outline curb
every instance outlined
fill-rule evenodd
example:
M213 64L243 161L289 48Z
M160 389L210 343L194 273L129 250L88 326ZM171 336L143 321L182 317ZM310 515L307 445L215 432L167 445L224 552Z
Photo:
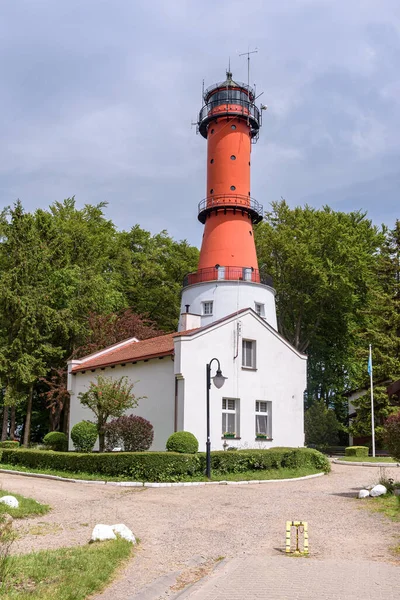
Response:
M391 463L387 462L366 462L346 461L342 461L338 459L334 459L332 462L336 464L350 466L355 466L378 467L387 467L391 468L400 467L400 463L394 463L396 462Z
M69 478L65 478L58 476L43 474L15 471L15 470L0 469L0 473L19 475L29 477L46 479L74 483L79 483L97 485L102 485L124 487L146 487L150 488L173 487L187 487L213 485L244 485L299 481L316 478L326 474L322 472L302 477L294 478L263 480L226 481L186 482L170 482L166 483L162 482L120 482L97 480L84 480Z

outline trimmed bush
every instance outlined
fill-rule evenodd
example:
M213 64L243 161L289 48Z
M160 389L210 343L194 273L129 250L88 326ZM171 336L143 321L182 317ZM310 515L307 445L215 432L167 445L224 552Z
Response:
M81 421L73 426L71 432L71 438L74 444L75 449L79 452L91 452L96 442L98 434L96 425L88 421Z
M8 440L0 442L0 448L18 448L20 445L19 441L13 440Z
M364 457L368 457L369 449L368 447L364 446L353 446L349 447L346 447L345 452L345 456L353 456Z
M105 431L106 449L111 450L116 447L122 447L125 451L130 452L145 451L149 449L153 441L154 435L154 430L152 424L147 420L139 416L134 415L128 416L125 415L113 420L105 425Z
M167 452L131 453L118 452L112 453L72 453L48 452L29 450L8 450L3 450L2 462L6 464L21 465L30 468L57 470L69 472L86 473L109 476L125 476L134 481L177 481L191 475L200 474L202 461L198 455L190 455L166 453Z
M97 474L111 477L124 476L134 481L178 481L189 476L204 476L206 464L206 453L188 454L167 452L107 453L82 454L78 453L47 452L21 449L4 449L2 455L2 463L30 468L56 470L70 472ZM266 450L239 450L235 452L216 451L211 454L213 472L221 474L246 472L253 470L257 479L256 471L284 468L310 467L322 471L329 472L330 468L329 460L316 450L308 449L275 448Z
M174 432L167 440L166 447L167 451L172 452L185 453L189 454L193 454L198 452L198 441L192 433L184 431Z
M56 451L68 451L68 438L64 433L60 432L52 431L54 432L50 432L44 436L43 441L44 445L50 449Z
M391 415L385 422L384 427L384 440L388 451L390 455L400 461L400 411L395 414Z

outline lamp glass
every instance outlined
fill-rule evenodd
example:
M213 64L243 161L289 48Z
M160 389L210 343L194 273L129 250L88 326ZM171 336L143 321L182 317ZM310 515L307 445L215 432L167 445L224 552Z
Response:
M212 379L214 384L217 389L219 389L223 386L225 381L227 378L222 375L222 371L221 370L217 370L216 374Z

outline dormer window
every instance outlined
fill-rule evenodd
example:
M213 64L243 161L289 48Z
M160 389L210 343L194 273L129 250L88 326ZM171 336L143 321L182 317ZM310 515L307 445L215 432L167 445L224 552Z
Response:
M255 311L261 318L265 317L265 305L260 303L255 302Z
M203 315L207 315L208 316L213 314L213 301L206 301L202 303L203 309Z

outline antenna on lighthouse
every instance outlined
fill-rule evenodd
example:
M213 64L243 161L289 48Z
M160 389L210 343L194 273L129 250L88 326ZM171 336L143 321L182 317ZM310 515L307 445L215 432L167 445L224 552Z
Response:
M257 53L258 53L258 49L256 48L252 51L249 50L249 47L248 50L249 51L242 53L240 53L239 56L246 56L247 54L248 78L248 86L249 88L250 72L250 54Z

